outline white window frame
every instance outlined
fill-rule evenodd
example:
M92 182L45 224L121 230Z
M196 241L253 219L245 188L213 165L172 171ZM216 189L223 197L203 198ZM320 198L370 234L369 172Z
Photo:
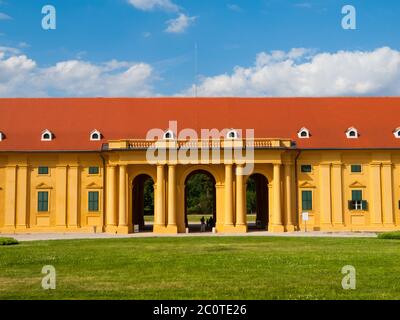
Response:
M3 141L4 137L3 131L2 133L0 130L0 141Z
M44 142L51 141L53 140L53 133L49 130L47 129L43 131L41 135L41 141L46 141ZM45 138L45 135L49 135L49 138Z
M228 139L235 140L239 138L239 135L237 131L233 129L231 129L227 132L226 137ZM233 134L233 137L230 136Z
M301 139L306 139L310 138L310 131L306 128L304 127L300 129L297 134L299 135L297 136ZM306 132L306 136L302 136L302 132L303 133Z
M397 128L393 131L393 133L394 137L398 139L400 139L400 127L399 127Z
M168 130L164 132L163 139L166 140L173 140L175 139L175 135L173 131L172 130Z
M353 127L351 127L347 129L346 133L346 137L349 139L357 139L359 137L359 133L357 129ZM351 132L355 132L355 136L353 136L352 137Z
M363 200L354 200L354 210L359 210L357 211L363 210L363 205L362 207Z
M90 133L90 141L100 141L101 139L101 132L96 129L94 130ZM99 138L95 138L92 136L97 135L98 137Z

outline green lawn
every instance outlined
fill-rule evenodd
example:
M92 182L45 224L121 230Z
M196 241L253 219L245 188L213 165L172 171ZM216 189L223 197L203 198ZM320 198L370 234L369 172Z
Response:
M14 246L0 246L0 299L170 299L390 299L400 299L400 241L365 238L297 238L275 237L176 237L172 238L143 238L24 242ZM44 265L53 265L57 271L57 290L41 290L41 270ZM357 290L343 290L341 286L341 267L352 264L357 270Z

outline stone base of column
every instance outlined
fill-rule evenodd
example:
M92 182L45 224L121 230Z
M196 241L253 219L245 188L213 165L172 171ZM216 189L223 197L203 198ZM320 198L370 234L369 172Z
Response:
M178 229L177 225L167 225L167 227L165 229L164 233L172 234L176 234L178 233Z
M18 230L22 231L28 229L28 226L26 225L17 225L16 227L16 231L20 231Z
M328 223L321 223L320 226L320 231L329 231L334 230L334 228L332 224Z
M235 226L233 224L231 225L223 225L222 230L223 233L234 233L238 232Z
M345 226L345 225L341 223L339 224L334 224L332 228L334 230L345 231L349 228Z
M127 234L131 233L132 230L128 227L130 226L118 226L117 229L117 233L120 234Z
M247 225L243 224L244 225L236 225L235 228L235 232L242 233L247 233L248 229L247 230Z
M166 226L164 225L153 225L153 233L162 233L160 234L166 233Z
M114 225L108 225L105 227L105 231L106 233L115 234L118 232L118 227Z
M55 229L56 230L62 232L60 231L65 231L69 228L65 225L58 225L54 227Z
M296 227L293 225L287 225L284 227L284 231L287 232L292 232L296 231Z
M389 228L390 229L391 228L395 228L395 225L393 223L387 224L385 222L384 227L385 228Z
M282 225L269 225L268 227L268 231L271 232L284 232L285 230L284 226Z
M81 227L74 225L72 226L67 226L66 228L67 232L79 232L83 229ZM102 233L102 227L96 227L96 232L98 233ZM93 233L94 232L93 225L91 228L91 232Z
M4 233L15 233L16 229L14 226L6 226L2 228L1 227L1 232Z

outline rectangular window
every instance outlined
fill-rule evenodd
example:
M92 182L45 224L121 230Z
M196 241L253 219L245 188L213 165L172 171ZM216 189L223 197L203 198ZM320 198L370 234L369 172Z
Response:
M94 175L99 174L99 167L89 167L89 173L90 175Z
M88 210L91 212L95 212L99 211L99 192L97 191L90 191L88 195Z
M312 210L312 191L302 191L302 210L304 211L308 210Z
M38 174L41 175L48 175L49 173L49 169L48 167L44 167L42 166L38 168Z
M349 201L349 209L352 210L367 210L367 201L362 199L362 190L352 190L352 200Z
M39 191L38 194L38 212L48 212L48 196L49 192L47 191Z
M312 166L310 165L301 165L301 172L304 173L308 173L312 172Z
M361 173L362 171L362 166L360 165L351 165L351 172L354 173Z
M362 190L352 190L352 200L355 201L362 201Z

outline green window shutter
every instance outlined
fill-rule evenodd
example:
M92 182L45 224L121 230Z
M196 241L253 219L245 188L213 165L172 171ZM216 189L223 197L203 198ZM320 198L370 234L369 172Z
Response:
M361 173L362 171L362 166L360 165L351 165L351 172L354 173Z
M312 191L302 191L302 209L303 211L308 210L312 210Z
M304 173L311 173L312 171L312 166L310 165L301 165L301 172Z
M90 191L88 195L88 208L90 212L95 212L99 211L99 192L97 191Z
M45 175L49 174L49 168L47 167L42 167L42 166L38 168L38 174L41 175Z
M362 201L362 190L352 190L352 200L355 201Z
M367 209L368 211L368 204L366 200L363 200L362 203L362 210L366 211Z
M93 175L95 174L99 174L99 167L89 167L89 174Z
M41 191L39 192L38 193L38 212L47 212L48 210L48 192L46 191Z
M351 210L355 210L355 205L354 201L350 200L348 202L348 209Z

